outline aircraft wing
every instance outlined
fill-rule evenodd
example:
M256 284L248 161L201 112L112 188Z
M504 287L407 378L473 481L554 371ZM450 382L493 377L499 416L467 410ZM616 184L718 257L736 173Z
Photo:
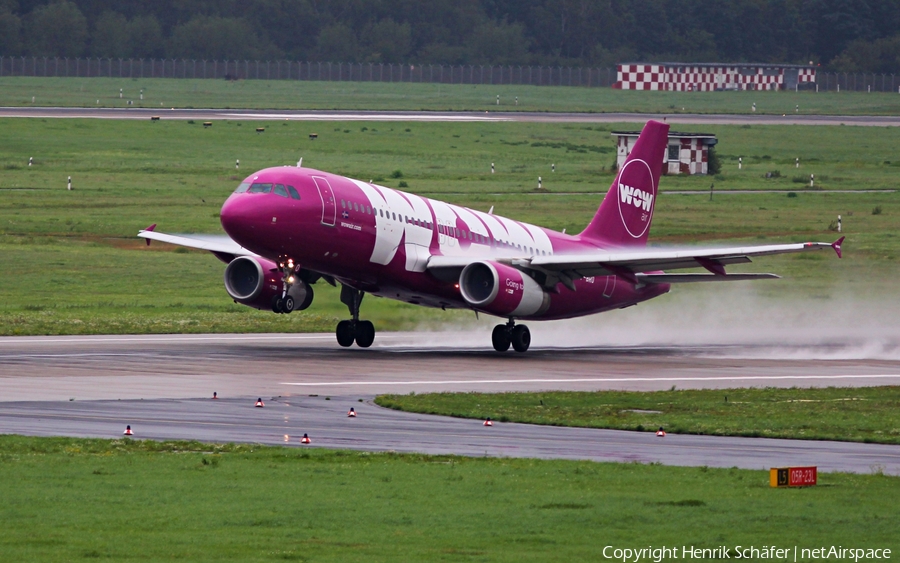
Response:
M843 237L833 243L811 242L789 244L712 248L658 249L647 248L635 249L600 250L590 253L512 258L496 260L525 269L542 273L546 278L544 287L552 287L561 282L574 289L573 281L582 277L618 275L634 283L680 283L704 281L732 281L754 279L778 278L773 274L727 274L725 270L726 265L752 262L751 257L790 253L814 251L831 248L840 256ZM471 258L434 256L428 262L428 269L445 269L461 268L476 260ZM710 274L671 274L658 272L703 267Z
M236 256L258 256L258 255L242 247L226 235L186 234L177 235L155 232L155 224L138 232L138 237L146 239L148 245L154 240L180 246L209 251L227 263Z

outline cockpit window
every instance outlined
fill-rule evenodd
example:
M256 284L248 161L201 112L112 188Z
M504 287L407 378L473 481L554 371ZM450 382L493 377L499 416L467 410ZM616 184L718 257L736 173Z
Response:
M249 193L270 193L272 190L273 184L269 183L253 183L249 190Z
M296 200L300 200L301 199L299 194L296 189L292 186L287 186L287 190L288 189L290 193L290 197Z
M243 193L247 191L250 188L251 184L246 182L242 182L235 191L234 193Z
M274 189L274 193L277 195L284 197L288 197L288 195L285 186L281 184L276 184Z

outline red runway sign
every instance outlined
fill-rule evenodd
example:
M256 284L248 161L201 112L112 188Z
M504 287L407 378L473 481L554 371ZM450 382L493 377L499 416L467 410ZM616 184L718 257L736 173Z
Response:
M812 486L817 484L817 467L814 466L810 467L802 467L774 468L770 469L770 483L771 487L793 487Z

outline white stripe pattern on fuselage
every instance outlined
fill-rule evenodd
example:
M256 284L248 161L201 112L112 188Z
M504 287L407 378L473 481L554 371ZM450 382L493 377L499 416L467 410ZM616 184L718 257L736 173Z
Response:
M429 256L434 232L438 232L438 247L440 254L447 256L468 256L485 258L499 253L507 257L512 253L523 257L553 254L552 242L546 232L540 227L396 190L383 186L352 180L365 196L364 204L372 207L376 225L376 238L370 261L382 265L390 264L402 241L406 256L405 268L409 271L424 271ZM466 228L459 228L460 221Z

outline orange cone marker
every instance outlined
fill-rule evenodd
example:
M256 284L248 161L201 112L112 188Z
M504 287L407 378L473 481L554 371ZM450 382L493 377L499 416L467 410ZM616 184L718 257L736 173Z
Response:
M303 444L311 444L311 440L310 439L306 433L305 432L303 436L300 440L300 443Z
M666 432L665 432L663 427L660 427L656 434L657 437L664 437L666 436Z
M493 426L493 424L490 418L489 417L483 422L483 426Z
M257 403L256 401L255 407L259 408L263 408L264 406L264 404L261 398L258 398Z
M357 416L357 414L354 409L352 406L347 414L347 416L352 418Z
M128 436L132 436L133 434L132 430L130 425L127 425L123 435Z

